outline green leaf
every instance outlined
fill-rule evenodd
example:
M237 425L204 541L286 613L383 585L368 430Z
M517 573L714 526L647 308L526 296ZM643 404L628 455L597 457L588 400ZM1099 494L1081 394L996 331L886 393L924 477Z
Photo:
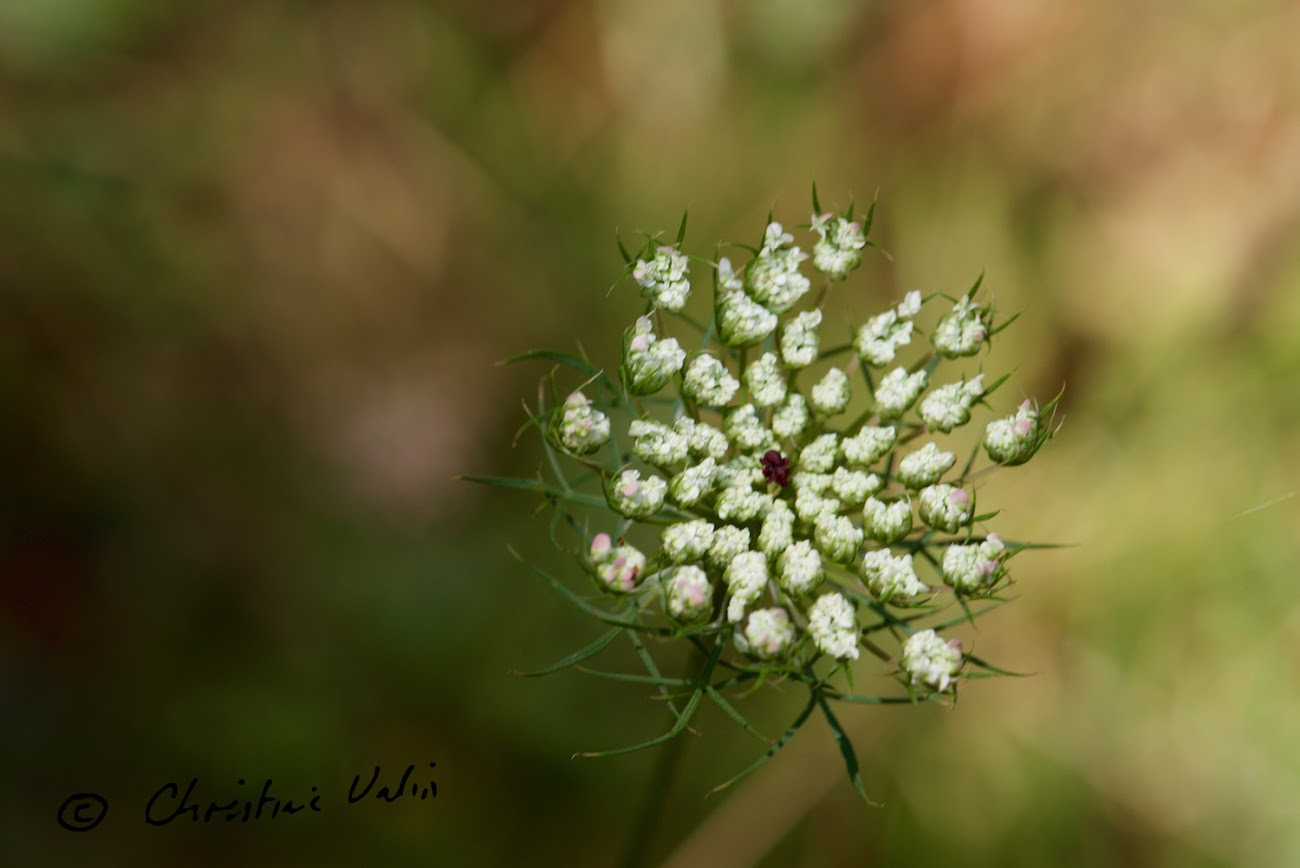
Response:
M645 749L667 742L681 733L685 728L696 708L702 693L698 688L691 696L682 712L673 726L664 734L644 742L630 746L603 751L580 752L574 754L574 758L594 758L612 756L630 753Z
M619 251L625 263L630 266L632 264L633 258L626 248L619 235L616 234L616 240Z
M551 350L533 350L511 356L497 363L502 366L514 364L523 361L535 359L541 359L555 362L573 368L588 377L600 379L608 385L609 381L602 370L596 368L587 361L571 353Z
M981 400L988 397L1008 379L1011 373L1006 373L993 382L993 383L983 390L980 396Z
M819 691L814 696L823 713L839 747L846 766L847 773L854 788L865 802L870 805L875 805L867 795L860 773L858 762L855 751L846 733L831 710L823 695Z
M676 245L679 250L680 248L685 236L685 235L689 210L684 212L676 237Z
M874 213L876 209L878 196L878 192L873 195L873 199L869 207L866 215L863 221L863 236L869 236L874 220Z
M762 742L770 741L755 729L720 693L711 686L706 686L705 690L707 695L735 722L747 732Z
M893 705L914 704L914 700L910 697L901 697L895 696L887 697L846 694L835 691L828 694L829 698L839 701L861 704L886 705Z
M632 683L651 684L663 687L685 687L690 686L694 683L688 679L670 678L659 676L616 672L593 669L589 667L579 665L574 667L576 671L610 680ZM664 692L665 699L668 693Z
M513 674L523 677L536 677L550 674L575 665L594 656L606 647L624 630L616 627L604 634L588 645L558 661L542 669L529 672L512 671Z
M787 731L754 762L736 775L713 788L708 795L719 792L733 785L758 769L773 757L796 733L800 729L817 705L817 696L814 694Z
M818 197L816 182L813 180L812 187L812 201L814 213L820 215L822 212Z
M1021 673L1008 670L995 666L972 654L967 654L966 659L977 666L990 672L1005 676L1016 677L1029 677L1034 673Z
M621 619L590 604L549 573L526 560L513 549L508 547L512 555L521 563L535 573L546 580L569 601L583 612L609 625L659 635L666 635L672 632L665 628L651 626Z
M1019 311L995 327L991 328L989 332L989 336L990 338L996 335L1005 329L1018 319L1022 315L1023 311Z

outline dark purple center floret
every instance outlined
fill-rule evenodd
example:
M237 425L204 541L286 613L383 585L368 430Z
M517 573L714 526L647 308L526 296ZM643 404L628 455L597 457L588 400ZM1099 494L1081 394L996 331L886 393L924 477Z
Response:
M789 483L789 461L775 450L769 450L761 457L761 467L765 479L778 485L784 487Z

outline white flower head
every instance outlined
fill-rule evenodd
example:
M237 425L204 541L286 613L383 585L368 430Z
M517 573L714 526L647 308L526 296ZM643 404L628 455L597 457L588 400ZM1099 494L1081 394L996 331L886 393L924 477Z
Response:
M639 458L647 463L666 470L675 471L685 464L689 455L689 440L685 435L663 424L646 420L634 420L629 427L629 433L633 440L633 453Z
M594 408L591 401L579 390L569 395L553 423L553 436L563 449L574 455L584 455L595 451L608 442L610 435L610 422L606 414Z
M693 421L689 416L683 416L674 422L673 428L687 437L690 454L696 458L710 457L720 461L727 453L729 445L725 435L721 431L706 423Z
M875 391L876 408L882 420L893 420L902 415L915 401L926 384L928 376L924 369L908 374L905 368L897 367L884 376Z
M745 551L735 556L725 570L723 578L728 590L727 619L734 624L743 618L746 610L753 602L757 600L767 585L768 577L767 559L761 552Z
M796 491L794 510L799 519L806 524L813 525L819 517L825 514L836 514L841 506L840 501L834 498L825 497L817 493L812 488L804 488Z
M944 640L931 628L914 633L904 644L901 665L914 685L922 684L938 692L943 692L952 684L962 665L963 658L960 640Z
M662 553L671 564L700 563L713 545L715 529L711 523L703 519L697 519L670 525L661 533Z
M746 273L746 288L755 300L773 313L779 314L788 310L810 289L810 280L799 272L800 265L807 257L806 253L793 245L793 236L785 232L779 223L770 223L767 228L764 245L758 256L751 262Z
M840 368L832 368L826 374L811 390L811 402L814 410L821 416L831 416L841 413L847 408L851 396L848 376Z
M780 335L780 348L782 361L787 368L800 369L812 364L819 354L819 338L817 330L822 321L822 313L820 309L799 313L786 323Z
M863 509L864 521L863 527L866 535L883 544L890 544L904 538L912 529L912 513L910 500L906 497L888 502L871 497L866 502Z
M915 317L920 311L923 303L921 291L917 290L912 290L906 293L903 300L896 309L898 316L904 318L908 318Z
M792 544L795 515L785 500L773 500L770 508L764 517L757 542L758 548L770 557L777 557Z
M951 312L940 319L932 336L932 341L937 350L946 357L953 358L977 354L988 333L986 318L987 309L973 302L968 294L956 303Z
M998 534L989 534L982 543L963 545L949 545L945 552L942 563L942 570L945 581L959 593L969 595L985 593L993 587L1004 572L1002 563L1005 547Z
M775 353L768 352L745 369L743 379L754 404L759 407L768 407L778 405L787 395L787 387L784 373L781 369L779 360Z
M777 446L776 441L772 431L763 426L756 408L753 404L746 404L726 412L724 417L723 430L732 445L740 452L764 452Z
M607 501L615 511L626 517L638 520L648 518L663 507L667 488L665 480L653 474L642 480L639 470L629 469L618 474L610 484L607 493Z
M646 559L644 555L634 547L625 545L615 546L608 534L601 533L594 536L589 552L589 557L592 571L604 589L617 593L626 593L634 589L643 578Z
M741 528L730 525L723 525L715 529L711 546L706 556L706 564L718 573L725 570L734 558L748 549L750 541L750 531L745 528Z
M688 508L697 505L702 498L714 490L717 476L717 467L715 459L710 456L695 465L687 467L670 480L668 490L669 497L680 506Z
M687 395L701 405L715 407L724 406L731 401L741 385L729 372L723 363L715 357L707 354L696 355L688 364L683 382L683 388Z
M795 630L787 612L780 608L768 608L752 612L742 629L737 629L733 635L733 641L740 652L760 660L772 660L784 656L795 639Z
M893 556L887 548L867 552L863 560L863 571L864 583L878 602L902 605L918 602L921 597L931 590L916 577L911 555Z
M847 506L855 506L864 504L867 498L881 490L884 484L877 474L859 470L852 470L842 466L836 468L831 476L830 485L836 496Z
M880 460L892 449L897 439L897 429L893 426L876 427L866 426L853 436L845 439L842 443L842 452L848 465L854 467L864 468Z
M924 488L919 495L918 512L922 520L935 529L953 533L957 532L970 518L972 505L970 496L965 490L948 484L941 483Z
M801 393L791 392L781 404L775 410L772 417L772 430L779 438L794 438L804 430L811 423L811 414L807 402Z
M843 217L834 217L830 214L813 214L812 228L820 237L813 250L814 267L836 280L840 280L861 263L860 251L866 246L866 238L861 224Z
M726 257L722 257L717 264L719 287L724 290L730 291L735 290L739 290L743 288L743 280L735 272L730 260Z
M824 577L821 554L809 540L800 540L791 544L780 556L777 561L777 580L780 587L788 593L796 597L803 595L818 585Z
M684 307L691 291L688 276L689 258L671 246L660 246L651 260L638 260L632 271L633 278L642 288L643 294L653 305L675 312L680 312Z
M855 559L863 541L863 532L857 528L849 517L837 515L830 512L823 512L814 521L814 540L819 550L834 563L850 563Z
M919 407L919 414L930 430L948 432L970 420L970 408L983 392L982 373L971 380L963 380L938 387L925 396Z
M668 612L673 619L681 623L693 623L705 619L712 610L712 587L704 571L698 567L689 565L676 568L672 573L665 586Z
M775 331L778 321L777 315L773 313L742 291L729 291L720 296L716 312L720 339L729 347L749 347L761 342Z
M854 341L854 347L859 357L866 363L876 367L880 367L893 361L899 348L910 343L914 327L912 320L900 316L897 310L892 309L874 317L858 329Z
M831 592L818 598L808 612L808 631L815 645L823 652L835 658L855 660L859 658L858 635L854 606L838 592Z
M941 451L934 442L928 442L920 449L905 456L899 463L897 477L908 489L917 490L936 483L956 462L954 453Z
M834 467L839 445L838 440L838 435L830 432L820 435L803 448L799 455L798 467L801 472L806 471L822 474L829 474Z
M1010 466L1021 464L1031 458L1039 446L1039 422L1038 413L1029 399L1021 404L1015 415L988 423L984 440L984 448L992 460L999 464Z
M686 355L676 339L670 338L659 340L654 334L650 317L641 316L636 323L625 340L624 357L624 372L630 391L639 395L648 395L664 387L682 368Z
M748 523L763 515L771 508L773 500L767 493L755 491L748 487L732 486L724 488L717 498L715 506L715 511L720 520L739 523Z

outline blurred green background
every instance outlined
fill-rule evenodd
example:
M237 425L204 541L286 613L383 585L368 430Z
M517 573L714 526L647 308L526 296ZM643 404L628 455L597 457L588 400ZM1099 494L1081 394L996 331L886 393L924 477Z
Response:
M0 0L0 863L7 865L612 865L620 858L653 776L655 754L571 761L573 751L617 746L661 732L668 716L642 689L565 674L529 681L508 674L558 658L600 632L511 559L505 544L565 571L527 497L457 483L454 473L532 474L541 457L535 440L509 445L543 368L498 368L493 362L527 347L582 345L606 363L641 304L627 285L606 295L621 267L613 232L672 230L689 205L688 248L707 256L716 238L754 240L770 207L788 224L807 220L812 179L827 205L880 198L874 237L887 247L838 291L860 319L914 288L960 292L982 268L1003 309L1026 309L988 362L1014 372L1002 398L1049 397L1068 382L1060 436L1022 471L990 477L979 493L1009 537L1079 543L1016 559L1017 601L979 622L980 654L1035 677L970 683L956 708L844 709L876 808L858 802L825 725L814 724L728 797L702 797L762 749L718 714L701 718L644 857L673 865L1275 866L1300 864L1300 306L1300 10L1285 0L1143 4L1117 2L758 0L164 3L159 0ZM270 776L284 796L305 799L316 784L336 806L353 774L436 761L437 801L358 806L246 826L145 826L142 804L159 784L199 776L205 798L233 799ZM90 789L110 798L110 815L90 834L65 833L53 819L64 796ZM757 701L771 735L802 702L789 690Z

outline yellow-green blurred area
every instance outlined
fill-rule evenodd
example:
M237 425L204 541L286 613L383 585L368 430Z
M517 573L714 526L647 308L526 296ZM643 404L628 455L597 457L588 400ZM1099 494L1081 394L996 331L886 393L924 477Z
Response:
M773 761L725 795L703 796L765 749L714 709L696 721L643 861L681 866L1279 866L1300 864L1300 60L1300 7L1284 0L1161 3L1001 0L691 0L487 3L0 0L0 863L7 865L618 865L645 803L658 753L574 761L573 752L626 745L666 730L671 718L649 688L564 673L530 681L509 674L560 659L602 631L508 555L506 545L581 586L574 564L552 547L534 497L459 483L456 473L533 475L544 460L533 432L510 444L547 365L494 366L520 349L578 347L608 366L642 302L621 273L614 233L673 231L689 206L688 251L711 258L717 239L755 242L770 208L787 225L807 222L814 179L826 207L880 200L873 237L884 246L828 300L827 340L914 289L961 293L982 270L1001 310L1025 311L984 362L1013 376L992 401L1001 413L1067 385L1057 438L1026 467L981 478L979 505L1003 510L991 525L1007 537L1078 544L1015 558L1015 600L962 633L985 659L1032 676L968 682L957 705L843 709L875 808L857 800L826 724L815 717ZM146 826L143 803L160 784L199 777L202 799L252 797L264 779L299 801L318 785L326 812L247 824ZM437 800L344 806L352 775L433 762ZM112 806L98 829L74 835L54 821L65 795L101 791ZM764 736L776 738L804 701L786 688L744 702ZM857 665L862 692L890 687L883 663ZM596 662L611 669L637 662L621 642Z

